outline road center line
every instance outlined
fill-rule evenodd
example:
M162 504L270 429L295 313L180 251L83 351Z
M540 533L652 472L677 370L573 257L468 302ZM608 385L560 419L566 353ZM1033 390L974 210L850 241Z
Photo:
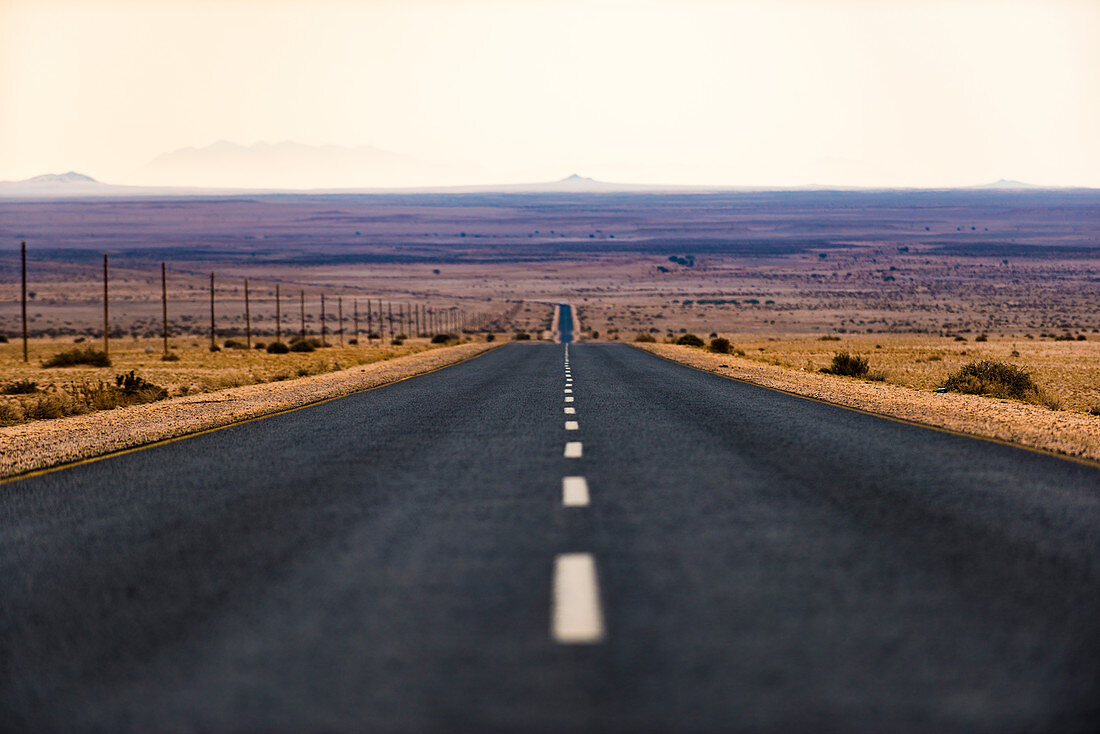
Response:
M552 635L555 641L562 644L589 644L601 642L604 634L595 562L593 556L587 553L570 553L558 555L555 560L552 608Z
M568 415L571 415L576 413L576 412L575 408L571 407L565 407L564 409L564 413Z
M574 420L565 421L565 430L579 430L579 423Z
M564 391L565 394L569 394L573 392L572 389L568 388L567 387Z
M572 396L566 396L565 398L565 402L570 403L570 402L574 402L574 397Z
M585 477L577 476L568 476L563 478L562 484L563 498L563 505L567 507L581 507L588 506L590 501L587 482Z
M582 458L583 448L582 442L567 442L564 451L564 458Z

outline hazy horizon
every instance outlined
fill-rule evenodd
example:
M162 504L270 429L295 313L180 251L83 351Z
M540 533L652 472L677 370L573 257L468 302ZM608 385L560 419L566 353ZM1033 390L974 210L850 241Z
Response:
M583 2L457 0L277 2L0 0L0 181L73 170L118 184L280 187L421 186L555 181L574 173L604 181L672 185L934 187L970 186L1006 179L1048 186L1100 186L1100 3L1077 1L840 0ZM252 166L240 151L226 151L233 160L163 160L183 148L204 149L220 140L248 148L258 143L378 149L351 156L345 151L281 150Z

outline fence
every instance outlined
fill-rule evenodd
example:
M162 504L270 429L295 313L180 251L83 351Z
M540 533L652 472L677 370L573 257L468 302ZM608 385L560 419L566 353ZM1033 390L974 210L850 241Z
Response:
M354 331L351 343L360 344L360 300L365 304L366 338L368 345L375 341L392 343L411 334L422 337L443 333L479 333L489 320L486 313L469 314L467 310L457 306L438 307L425 303L398 302L394 312L394 301L365 297L352 297ZM26 242L22 242L20 251L22 351L23 361L27 363L29 335L27 251ZM112 335L111 318L110 261L106 252L103 256L102 286L103 350L109 355ZM169 339L172 334L169 318L168 271L166 262L160 263L161 334L164 355L169 353ZM218 282L215 272L209 274L209 338L211 350L218 350ZM254 331L249 278L243 277L244 334L247 347L251 349ZM274 335L277 342L283 338L283 297L280 283L274 283ZM329 346L328 341L330 315L326 310L325 293L316 285L309 288L318 294L320 306L320 339L323 346ZM306 328L308 312L305 288L299 288L300 329L297 338L304 340L310 336ZM342 296L337 296L336 333L341 346L345 345L345 321ZM194 330L187 332L177 328L175 336L196 335ZM222 329L221 335L236 334L236 329Z

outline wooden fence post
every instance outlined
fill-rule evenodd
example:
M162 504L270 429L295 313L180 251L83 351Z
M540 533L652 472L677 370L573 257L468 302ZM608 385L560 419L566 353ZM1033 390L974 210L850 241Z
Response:
M338 325L339 343L342 348L344 345L344 333L342 307L342 297L338 297Z
M251 336L250 313L249 289L247 276L244 280L245 311L246 323L246 344L248 349L252 349Z
M372 342L372 316L373 306L370 299L368 297L367 302L366 318L367 316L367 342L369 346Z
M323 347L327 346L326 339L327 331L325 307L325 297L322 292L320 299L321 299L321 312L320 316L321 320L321 346Z
M108 278L108 255L104 253L103 267L104 281L104 353L109 356L109 301Z
M300 339L304 341L306 332L305 325L304 296L304 289L300 291L300 314L301 318L300 333Z
M276 308L276 342L281 341L281 309L280 286L277 282L275 294Z
M22 286L21 290L22 298L22 339L23 361L28 363L28 333L27 310L27 283L26 260L26 244L24 240L21 245L21 256Z
M354 337L357 345L358 345L360 332L359 325L359 317L357 305L357 299L354 299L353 302L354 324Z
M162 280L162 322L163 330L162 334L163 340L163 351L164 357L167 357L169 352L168 339L167 302L166 279L166 264L162 262L161 272Z
M210 350L215 352L216 346L215 313L215 284L214 273L211 271L210 278Z

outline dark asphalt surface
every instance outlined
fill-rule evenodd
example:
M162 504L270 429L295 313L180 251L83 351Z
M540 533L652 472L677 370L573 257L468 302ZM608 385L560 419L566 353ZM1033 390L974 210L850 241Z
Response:
M564 344L571 343L575 340L573 339L574 321L572 315L572 307L568 304L559 304L559 315L558 334L560 342Z
M436 373L287 414L0 486L0 727L12 731L1093 731L1100 715L1100 470L1053 457L884 420L700 373L621 345L571 344L579 432L563 430L563 345L515 344ZM556 645L549 633L553 558L566 551L591 552L597 565L607 638L597 645ZM593 502L586 508L562 508L561 479L566 473L587 476ZM565 440L583 441L583 459L563 459Z

